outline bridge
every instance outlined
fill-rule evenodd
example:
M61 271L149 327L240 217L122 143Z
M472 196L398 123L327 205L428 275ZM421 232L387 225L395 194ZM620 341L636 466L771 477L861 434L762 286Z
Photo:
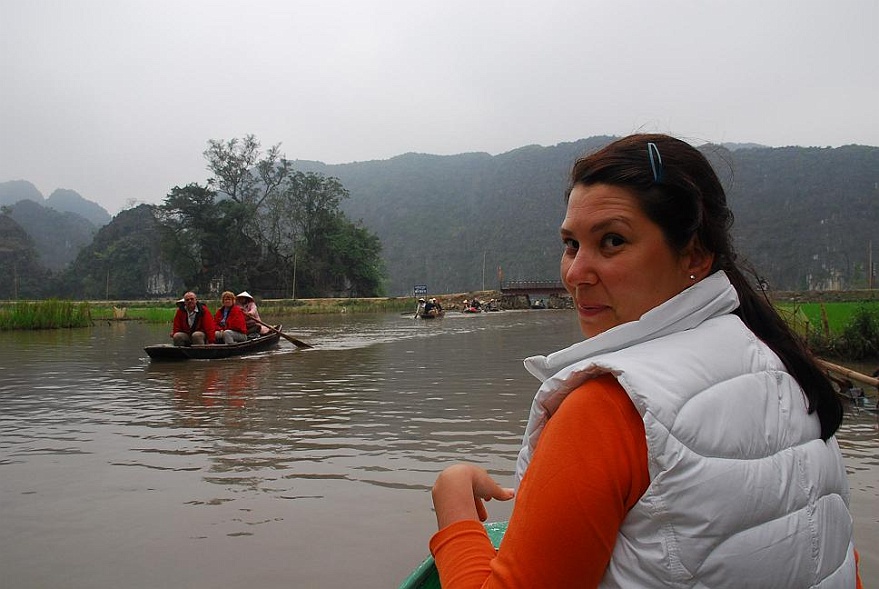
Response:
M504 295L526 295L530 296L539 295L549 296L550 295L563 296L567 294L565 287L561 281L506 281L501 284L500 292Z

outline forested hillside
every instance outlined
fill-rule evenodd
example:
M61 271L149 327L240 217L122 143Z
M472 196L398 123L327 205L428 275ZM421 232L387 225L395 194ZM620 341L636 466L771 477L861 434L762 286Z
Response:
M47 276L45 268L40 262L38 254L32 240L24 230L8 214L2 214L0 218L0 271L4 278L0 283L0 298L7 299L30 298L40 296Z
M407 154L384 161L325 166L311 162L295 162L296 166L312 167L339 178L352 195L343 207L351 219L360 219L381 238L389 276L388 290L392 294L408 294L414 284L427 284L431 292L459 292L498 287L499 268L504 279L555 280L558 276L559 245L558 228L564 214L563 198L568 170L579 155L609 141L605 136L549 147L529 146L496 156L480 153L445 156Z
M507 280L557 279L560 248L557 229L564 212L563 197L571 164L577 157L610 141L609 137L597 137L550 147L525 147L497 156L478 153L449 156L407 154L387 160L336 165L299 161L293 165L338 177L352 195L343 208L352 219L360 219L382 239L392 295L410 293L414 284L427 284L432 292L461 292L478 289L496 287L499 267ZM702 148L716 168L727 189L730 205L736 216L735 235L740 255L751 261L773 289L792 290L866 287L867 248L879 221L879 147L851 146L836 148L750 148L733 150L710 144Z
M59 211L53 208L41 205L34 201L25 199L18 202L9 208L11 218L23 228L33 241L36 249L40 256L41 263L50 270L61 270L75 259L81 249L91 243L97 230L96 226L87 219L75 213Z
M730 204L736 216L735 234L739 248L765 276L774 287L785 290L809 290L862 288L867 285L866 265L871 239L879 256L879 147L846 146L834 149L789 147L770 149L746 149L731 153L733 177L727 180ZM875 272L872 286L879 286Z

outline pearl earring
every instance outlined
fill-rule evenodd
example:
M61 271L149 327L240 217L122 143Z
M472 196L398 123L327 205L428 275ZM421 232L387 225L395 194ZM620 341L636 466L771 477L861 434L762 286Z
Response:
M689 278L691 279L689 280L696 280L696 276L694 274L690 274Z

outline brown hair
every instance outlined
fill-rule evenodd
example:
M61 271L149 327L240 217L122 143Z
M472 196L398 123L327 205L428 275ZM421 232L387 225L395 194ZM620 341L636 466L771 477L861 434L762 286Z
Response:
M821 436L825 441L836 432L842 420L842 406L827 375L817 364L801 338L795 334L776 311L762 290L759 294L744 273L750 274L758 284L762 282L753 270L738 263L730 232L733 222L733 215L727 204L724 190L712 166L701 152L684 141L662 134L639 134L622 138L591 154L578 160L573 167L566 199L575 185L607 184L628 189L639 203L644 213L661 228L666 240L673 249L680 252L695 237L704 248L715 255L711 271L723 270L738 293L741 305L735 312L749 328L777 354L805 392L809 413L817 412L821 425Z

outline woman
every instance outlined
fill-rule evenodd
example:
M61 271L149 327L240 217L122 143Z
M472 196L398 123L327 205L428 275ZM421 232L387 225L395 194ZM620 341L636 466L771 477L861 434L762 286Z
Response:
M469 464L450 466L439 475L432 492L439 530L430 543L444 587L801 587L855 587L856 570L845 468L834 436L843 413L831 384L799 340L739 269L729 232L733 220L722 188L708 161L691 145L664 135L634 135L615 142L574 164L562 229L561 277L575 304L585 340L557 353L526 359L526 368L543 382L535 398L517 464L516 502L501 549L495 553L479 521L487 519L483 500L513 498L514 490L501 488L484 470Z
M234 293L230 291L224 291L221 296L221 306L217 311L214 319L216 327L215 336L216 343L220 343L231 344L237 342L243 342L247 341L247 329L245 316L241 308L236 305L236 297Z
M250 335L264 335L270 331L266 326L262 325L257 306L253 298L246 290L237 295L237 302L244 313L247 327L246 333Z

